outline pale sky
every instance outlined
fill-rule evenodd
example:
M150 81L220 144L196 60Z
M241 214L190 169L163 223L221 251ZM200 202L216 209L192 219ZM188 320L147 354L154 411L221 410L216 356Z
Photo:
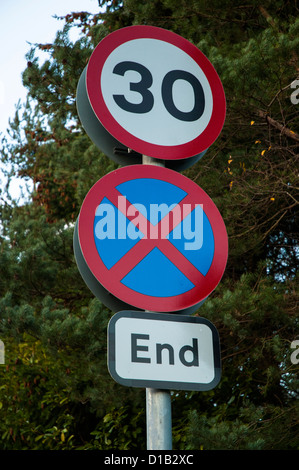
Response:
M72 12L88 11L92 13L99 12L98 0L0 0L0 78L0 133L4 133L8 125L8 119L14 117L15 111L15 106L20 98L23 103L26 97L27 92L22 85L21 75L26 67L26 62L25 55L30 49L30 43L49 43L53 41L58 30L62 29L64 22L53 18L54 15L62 16Z
M26 101L27 90L23 87L21 75L27 64L25 55L31 48L30 43L51 43L55 38L57 31L63 29L64 21L53 18L54 15L63 16L72 12L87 11L94 14L99 12L98 0L0 0L0 123L0 140L6 134L6 130L9 126L9 119L14 117L17 104L20 98L22 104ZM20 187L24 188L24 181L15 178L10 185L10 193L16 197L20 196ZM6 181L1 169L0 162L0 191L4 186Z

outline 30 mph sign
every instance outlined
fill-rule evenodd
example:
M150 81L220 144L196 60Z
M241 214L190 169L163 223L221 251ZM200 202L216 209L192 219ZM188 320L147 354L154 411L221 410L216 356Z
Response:
M98 44L90 58L86 72L86 88L89 101L95 115L102 125L114 138L125 146L141 154L166 160L185 159L199 154L208 148L217 138L223 126L226 108L224 91L220 80L213 66L200 50L184 38L164 29L148 26L130 26L110 34Z

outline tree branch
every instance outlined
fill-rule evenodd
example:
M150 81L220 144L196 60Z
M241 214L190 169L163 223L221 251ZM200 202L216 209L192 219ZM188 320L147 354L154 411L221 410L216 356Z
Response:
M298 134L287 128L283 125L269 116L267 113L261 110L257 111L258 116L266 120L267 123L273 127L279 130L280 130L281 134L283 134L299 143L299 134Z

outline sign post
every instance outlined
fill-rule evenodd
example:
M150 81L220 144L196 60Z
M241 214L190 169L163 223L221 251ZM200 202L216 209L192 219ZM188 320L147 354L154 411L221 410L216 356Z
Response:
M146 415L147 437L147 450L172 450L172 421L171 398L170 391L150 388L146 388ZM142 163L144 164L160 166L164 167L164 161L143 155L142 158Z
M108 366L111 376L122 385L144 387L146 392L147 450L172 450L171 399L170 390L210 390L218 384L221 375L219 338L216 328L208 320L191 316L217 286L224 272L227 260L228 242L225 226L217 207L209 197L198 185L178 173L200 160L219 135L224 124L226 108L225 96L221 81L211 63L197 47L177 34L160 28L142 25L123 28L110 34L97 45L80 77L77 90L77 109L82 125L95 144L110 158L124 166L106 175L93 186L84 200L74 231L74 252L79 270L88 287L115 314L108 324Z
M167 390L154 389L150 388L146 388L146 409L147 431L147 450L172 450L172 423L171 400L170 392Z

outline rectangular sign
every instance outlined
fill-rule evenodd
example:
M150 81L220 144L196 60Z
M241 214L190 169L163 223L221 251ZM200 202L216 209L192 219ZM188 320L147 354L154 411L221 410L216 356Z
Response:
M212 389L219 383L221 375L220 345L218 333L214 325L205 318L162 313L127 311L122 311L115 314L111 319L108 326L108 369L113 379L122 385L138 387L179 390L186 390L203 391Z

